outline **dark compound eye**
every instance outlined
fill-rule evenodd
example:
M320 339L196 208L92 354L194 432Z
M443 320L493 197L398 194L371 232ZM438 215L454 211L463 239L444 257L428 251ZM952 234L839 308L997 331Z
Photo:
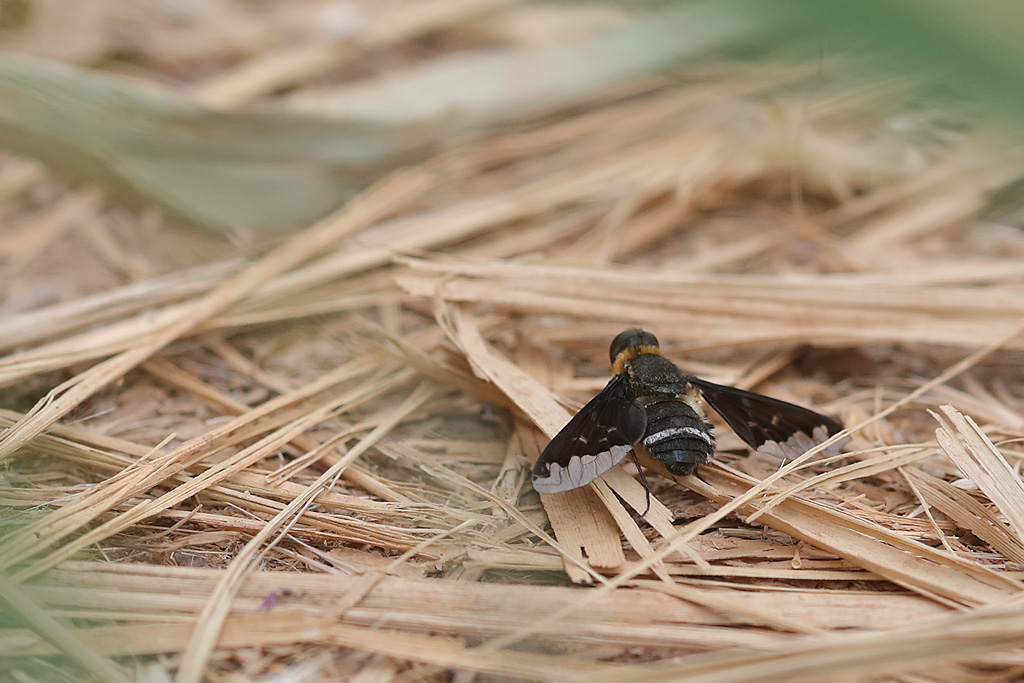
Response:
M659 347L659 343L656 337L650 333L638 328L634 328L625 330L616 336L611 343L610 348L610 360L613 364L621 352L629 348L640 345Z

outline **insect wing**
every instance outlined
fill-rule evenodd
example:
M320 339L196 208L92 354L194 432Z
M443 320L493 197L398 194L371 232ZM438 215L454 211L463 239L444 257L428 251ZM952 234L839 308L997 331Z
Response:
M738 436L751 447L787 457L794 457L842 430L844 426L836 420L797 405L752 392L692 377L687 380L699 389L706 401L729 425Z
M546 494L563 492L584 486L622 461L637 442L643 437L646 426L646 412L636 401L626 373L621 373L612 378L602 391L583 407L550 442L542 452L533 470L533 487L540 493Z

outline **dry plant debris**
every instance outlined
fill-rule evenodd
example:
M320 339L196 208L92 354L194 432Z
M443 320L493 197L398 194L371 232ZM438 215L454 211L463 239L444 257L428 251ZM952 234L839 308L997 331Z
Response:
M0 157L0 208L6 293L2 304L0 534L0 671L11 680L127 680L480 681L1015 680L1024 674L1024 484L1024 233L990 212L991 197L1024 171L1020 151L986 133L962 131L933 146L884 131L894 86L780 95L800 67L765 68L758 83L723 64L708 78L696 67L450 145L422 165L389 176L321 222L285 238L224 239L113 206L95 189L70 188L24 157ZM690 372L805 404L843 419L851 440L839 456L812 450L792 463L748 451L722 426L716 463L678 482L649 462L656 500L643 519L644 490L627 468L617 468L586 489L540 498L527 485L529 463L574 410L605 384L608 340L632 324L655 330L667 354ZM241 18L222 47L238 63L218 72L202 31L225 30L224 18L171 42L149 14L118 19L152 24L145 69L204 71L201 93L225 108L343 68L351 51L274 52L266 31L277 15L222 4ZM420 17L455 47L489 25L447 26L444 13ZM372 47L410 61L413 26L374 39ZM99 34L73 46L90 56L114 49ZM106 26L117 3L95 3L93 23ZM444 4L476 17L472 2Z

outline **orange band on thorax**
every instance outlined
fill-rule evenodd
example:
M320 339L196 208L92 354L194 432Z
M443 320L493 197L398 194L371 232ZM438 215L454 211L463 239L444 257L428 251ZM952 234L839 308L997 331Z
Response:
M613 374L621 374L625 369L625 364L632 359L640 355L647 354L662 355L658 346L641 344L626 348L617 355L613 363Z

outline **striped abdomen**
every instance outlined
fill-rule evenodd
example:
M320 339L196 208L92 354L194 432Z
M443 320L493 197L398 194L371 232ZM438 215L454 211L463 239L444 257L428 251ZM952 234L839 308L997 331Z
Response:
M714 451L715 443L711 425L698 407L685 400L671 395L657 394L642 398L641 403L646 407L647 427L642 443L648 454L664 464L671 474L682 476L692 473L696 466L708 463Z

